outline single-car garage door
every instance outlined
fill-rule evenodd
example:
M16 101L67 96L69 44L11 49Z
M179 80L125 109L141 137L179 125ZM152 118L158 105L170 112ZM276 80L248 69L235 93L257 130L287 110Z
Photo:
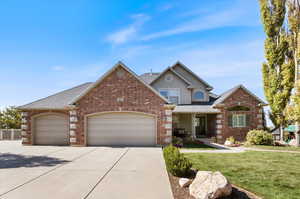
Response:
M46 114L48 115L43 115L39 116L34 119L34 143L38 145L68 145L69 143L69 126L68 117L63 115L57 114Z
M156 119L152 116L147 115L138 113L125 113L108 113L96 115L91 116L87 117L87 145L112 146L152 146L156 144Z

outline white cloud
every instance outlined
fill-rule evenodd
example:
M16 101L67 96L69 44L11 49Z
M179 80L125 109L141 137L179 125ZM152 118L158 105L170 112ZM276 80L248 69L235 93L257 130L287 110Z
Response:
M66 68L64 66L56 65L58 66L54 66L53 65L52 70L57 71L62 71Z
M122 44L127 42L133 39L136 35L139 30L144 23L150 19L151 18L147 15L143 14L136 14L131 16L131 18L135 21L127 27L110 34L107 38L108 41L114 44Z
M253 15L252 10L248 8L250 2L241 1L237 1L235 5L229 9L225 9L220 11L216 11L208 13L204 13L202 7L199 11L195 10L192 12L194 13L190 19L176 25L169 29L151 33L142 37L142 40L148 40L180 34L184 33L200 31L229 26L239 26L237 25L246 26L251 26L259 24L255 21L253 21ZM185 15L183 12L179 15Z
M128 27L112 34L108 36L107 40L108 39L111 42L115 44L121 44L126 42L135 36L136 32L137 32L136 27L131 25L131 26Z

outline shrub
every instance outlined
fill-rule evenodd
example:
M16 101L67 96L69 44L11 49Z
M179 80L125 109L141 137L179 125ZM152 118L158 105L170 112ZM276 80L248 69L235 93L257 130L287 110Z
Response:
M167 169L172 175L180 177L184 177L188 176L192 165L192 163L182 154L180 152L177 148L171 145L168 146L163 149L163 153L165 160Z
M273 143L273 138L271 134L265 131L261 130L252 130L248 132L246 139L247 139L247 143L253 145L272 145Z
M172 144L177 147L183 147L183 139L175 136L173 136L172 139Z

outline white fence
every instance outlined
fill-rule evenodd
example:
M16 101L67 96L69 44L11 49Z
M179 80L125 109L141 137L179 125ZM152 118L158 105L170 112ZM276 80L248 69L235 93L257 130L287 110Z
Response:
M21 133L21 129L0 129L0 140L20 140L22 138Z

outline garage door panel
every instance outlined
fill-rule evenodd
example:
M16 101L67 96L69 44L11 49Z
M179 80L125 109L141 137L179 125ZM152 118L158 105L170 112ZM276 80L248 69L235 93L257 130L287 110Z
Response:
M146 146L155 145L156 141L156 121L154 117L146 115L133 113L110 113L96 116L89 117L87 121L87 137L89 145L127 145Z
M99 125L110 124L108 125L115 124L117 121L119 125L123 125L122 124L126 125L128 123L143 124L154 123L153 121L148 119L146 121L144 118L142 121L140 117L140 119L105 119L97 120L97 118L94 118L88 122L91 124L97 124Z
M35 144L42 145L67 145L69 142L69 125L68 118L67 116L50 114L51 115L43 115L36 118L35 117L34 124L34 136L35 136L34 140Z

